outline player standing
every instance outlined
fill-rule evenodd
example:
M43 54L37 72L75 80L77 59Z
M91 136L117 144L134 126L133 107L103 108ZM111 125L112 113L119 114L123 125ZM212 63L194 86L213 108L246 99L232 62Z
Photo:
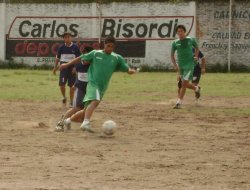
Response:
M195 63L193 75L192 84L195 84L193 85L198 86L199 84L199 82L201 78L201 74L205 74L206 73L206 69L205 67L206 61L205 57L201 51L199 51L198 57L198 61L195 61ZM179 76L178 87L178 96L180 96L180 92L182 85L182 81L180 77ZM195 91L195 98L198 100L199 99L198 94L197 95ZM193 54L195 53L195 49L193 47ZM201 65L200 63L201 61Z
M79 57L66 64L61 64L61 70L76 63L80 60L90 62L90 66L88 71L88 75L89 81L87 87L87 91L84 99L85 107L85 111L84 120L80 127L81 129L89 132L93 132L90 124L90 120L93 113L103 98L104 94L108 87L109 82L113 73L118 70L125 72L129 74L134 74L136 71L130 68L122 56L113 52L116 42L115 38L110 36L105 39L104 46L104 50L94 50L88 54L82 55Z
M194 61L198 61L198 54L199 52L198 45L195 39L190 37L186 36L186 29L184 25L178 25L176 29L179 39L177 39L172 43L171 54L171 59L178 74L178 77L180 77L182 81L182 85L180 90L180 94L175 106L174 105L174 109L178 109L181 108L181 105L187 88L193 89L196 93L196 98L200 98L200 88L191 83L188 81L192 81L193 77L194 65ZM177 63L175 57L175 53L177 50ZM193 56L193 47L195 50L195 56Z
M75 58L79 56L80 56L80 51L77 45L72 42L72 38L71 34L66 32L63 35L64 44L60 47L59 48L56 57L55 65L53 71L53 72L55 75L58 68L59 63L61 64L66 63ZM75 82L75 77L76 77L73 69L74 67L75 66L70 66L72 67L69 67L60 71L59 82L60 90L63 97L62 101L64 105L65 103L66 105L66 99L65 90L66 92L65 86L67 82L70 89L70 104L72 107L74 93L74 89L73 86Z

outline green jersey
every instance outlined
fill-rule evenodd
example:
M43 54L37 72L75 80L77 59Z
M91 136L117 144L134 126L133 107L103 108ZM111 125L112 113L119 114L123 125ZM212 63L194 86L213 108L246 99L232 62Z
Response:
M89 83L91 86L95 86L100 92L103 95L107 88L111 77L114 72L117 71L122 71L127 72L129 68L128 64L127 64L122 56L113 52L111 54L107 54L102 50L94 50L90 52L91 53L81 55L81 60L85 61L90 62L90 66L88 70L88 79Z
M171 53L174 54L176 50L177 52L177 62L180 68L189 68L193 66L194 66L194 61L193 50L191 49L199 47L195 39L190 37L186 37L186 38L181 40L179 39L175 40L172 44L172 46Z

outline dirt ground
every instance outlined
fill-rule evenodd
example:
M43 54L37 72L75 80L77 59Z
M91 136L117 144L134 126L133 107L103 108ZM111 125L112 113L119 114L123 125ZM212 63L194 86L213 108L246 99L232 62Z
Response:
M19 189L30 190L28 189L44 190L51 189L55 190L68 189L88 190L92 189L101 190L144 190L164 190L168 189L179 190L250 190L250 116L246 114L237 114L237 110L250 108L250 98L223 98L209 97L197 106L190 99L182 110L173 110L171 101L162 102L132 103L113 103L106 101L102 102L93 117L93 127L97 133L91 134L79 130L80 124L74 123L71 131L60 133L53 132L54 125L66 108L59 103L52 102L0 101L0 152L0 189L14 190ZM103 122L109 119L116 121L119 127L113 138L104 138L100 127Z

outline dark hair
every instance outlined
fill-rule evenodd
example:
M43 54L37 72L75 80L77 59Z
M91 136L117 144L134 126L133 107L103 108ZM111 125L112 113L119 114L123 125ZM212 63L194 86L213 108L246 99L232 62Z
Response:
M183 25L178 25L176 28L176 33L178 29L183 29L185 33L186 31L186 27Z
M64 32L66 33L63 33L62 38L63 38L68 35L71 36L72 36L72 34L68 32Z
M86 48L85 46L83 52L88 53L92 51L93 49L94 48L90 46L86 46Z
M115 38L113 36L110 36L106 37L104 42L105 44L110 43L111 43L115 44L116 42Z

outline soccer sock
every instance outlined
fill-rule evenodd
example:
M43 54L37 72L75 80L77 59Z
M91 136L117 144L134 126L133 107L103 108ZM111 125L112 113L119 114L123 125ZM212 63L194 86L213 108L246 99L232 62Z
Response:
M177 104L181 104L182 102L183 101L179 98L178 97Z
M83 123L81 124L85 125L90 123L90 120L88 119L84 119Z
M68 118L64 121L66 124L70 124L71 123L71 119L69 118Z
M199 87L197 86L195 86L195 92L198 92L199 91Z

